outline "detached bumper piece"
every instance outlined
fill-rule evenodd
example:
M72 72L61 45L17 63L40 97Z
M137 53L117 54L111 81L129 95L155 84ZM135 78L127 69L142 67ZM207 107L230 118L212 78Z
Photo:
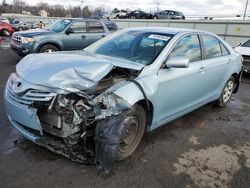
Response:
M91 165L95 164L94 155L93 151L91 150L86 149L84 146L78 145L68 145L63 142L63 140L52 136L43 136L34 143L36 143L41 146L45 147L51 151L64 156L75 162L79 162L79 163L87 165Z

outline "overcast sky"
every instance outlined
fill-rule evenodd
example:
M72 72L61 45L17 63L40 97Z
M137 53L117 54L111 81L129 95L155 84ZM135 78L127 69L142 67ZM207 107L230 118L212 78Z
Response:
M221 14L234 16L238 14L243 15L246 0L170 0L112 0L83 0L83 4L81 0L22 0L30 5L34 5L41 2L45 2L52 5L59 4L64 6L69 7L69 3L72 6L78 5L81 6L89 5L92 7L96 7L101 6L107 9L115 8L124 9L141 9L145 11L157 11L157 2L159 2L160 10L169 9L181 11L186 15L221 15ZM249 8L248 15L250 15L250 6ZM7 2L12 2L12 0L7 0Z

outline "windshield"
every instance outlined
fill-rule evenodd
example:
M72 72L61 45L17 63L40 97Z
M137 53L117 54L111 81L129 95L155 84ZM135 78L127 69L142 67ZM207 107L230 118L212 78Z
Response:
M152 63L158 56L164 48L168 43L170 39L173 35L153 32L133 31L126 31L118 35L114 35L106 41L97 43L90 47L85 49L86 51L108 56L120 58L127 60L136 62L141 64L148 65Z
M47 26L45 29L48 30L56 32L60 32L64 30L72 21L73 20L65 19L61 19L63 20L59 20Z
M250 40L248 40L241 45L243 47L250 47Z

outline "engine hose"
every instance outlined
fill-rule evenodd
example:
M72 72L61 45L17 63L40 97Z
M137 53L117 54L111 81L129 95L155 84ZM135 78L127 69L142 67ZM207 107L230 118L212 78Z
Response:
M147 105L147 109L150 110L150 105L147 97L145 92L143 88L140 84L140 83L135 80L131 79L127 79L127 81L129 81L133 83L139 88L143 95L145 100L146 100Z

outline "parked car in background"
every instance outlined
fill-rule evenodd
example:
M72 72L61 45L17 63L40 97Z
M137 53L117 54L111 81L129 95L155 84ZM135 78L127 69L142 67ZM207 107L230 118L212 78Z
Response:
M107 12L94 12L91 14L91 18L96 19L106 19L108 14Z
M139 10L134 10L136 11L133 11L127 14L126 17L126 18L133 19L152 19L153 17L153 15L149 13L147 13L143 11Z
M22 56L26 55L30 53L39 53L59 51L66 50L77 50L82 49L86 47L96 41L117 30L118 29L116 25L113 21L105 20L88 19L76 18L71 18L67 19L62 19L55 22L43 29L36 29L14 33L10 44L11 48L20 55Z
M10 24L9 20L8 19L4 17L0 17L0 22L5 22Z
M14 30L17 31L22 31L30 29L30 24L24 22L20 20L16 20L12 25Z
M178 11L169 10L165 10L154 14L153 17L155 19L185 19L185 17L183 13Z
M16 73L12 73L7 81L4 96L5 109L12 125L26 137L34 142L70 158L83 163L97 164L100 169L106 172L110 170L115 161L123 160L131 155L137 148L145 132L149 132L208 103L214 101L220 106L225 106L230 100L232 94L237 92L239 86L242 68L241 56L237 53L224 41L215 34L203 31L172 28L149 28L131 28L118 31L104 38L81 51L40 54L31 54L21 60L16 67Z
M8 36L13 35L11 34L15 31L14 30L10 24L9 23L0 21L0 35Z
M127 14L127 11L125 10L113 10L108 16L109 19L119 19L126 18Z
M36 22L30 26L30 29L38 29L40 24L40 22ZM45 26L45 27L52 23L51 21L43 21L43 22Z
M235 48L235 52L236 51L242 55L243 59L243 65L244 65L243 69L244 71L249 73L250 71L250 39L247 39L246 41L241 44L241 42L238 46L238 47Z

